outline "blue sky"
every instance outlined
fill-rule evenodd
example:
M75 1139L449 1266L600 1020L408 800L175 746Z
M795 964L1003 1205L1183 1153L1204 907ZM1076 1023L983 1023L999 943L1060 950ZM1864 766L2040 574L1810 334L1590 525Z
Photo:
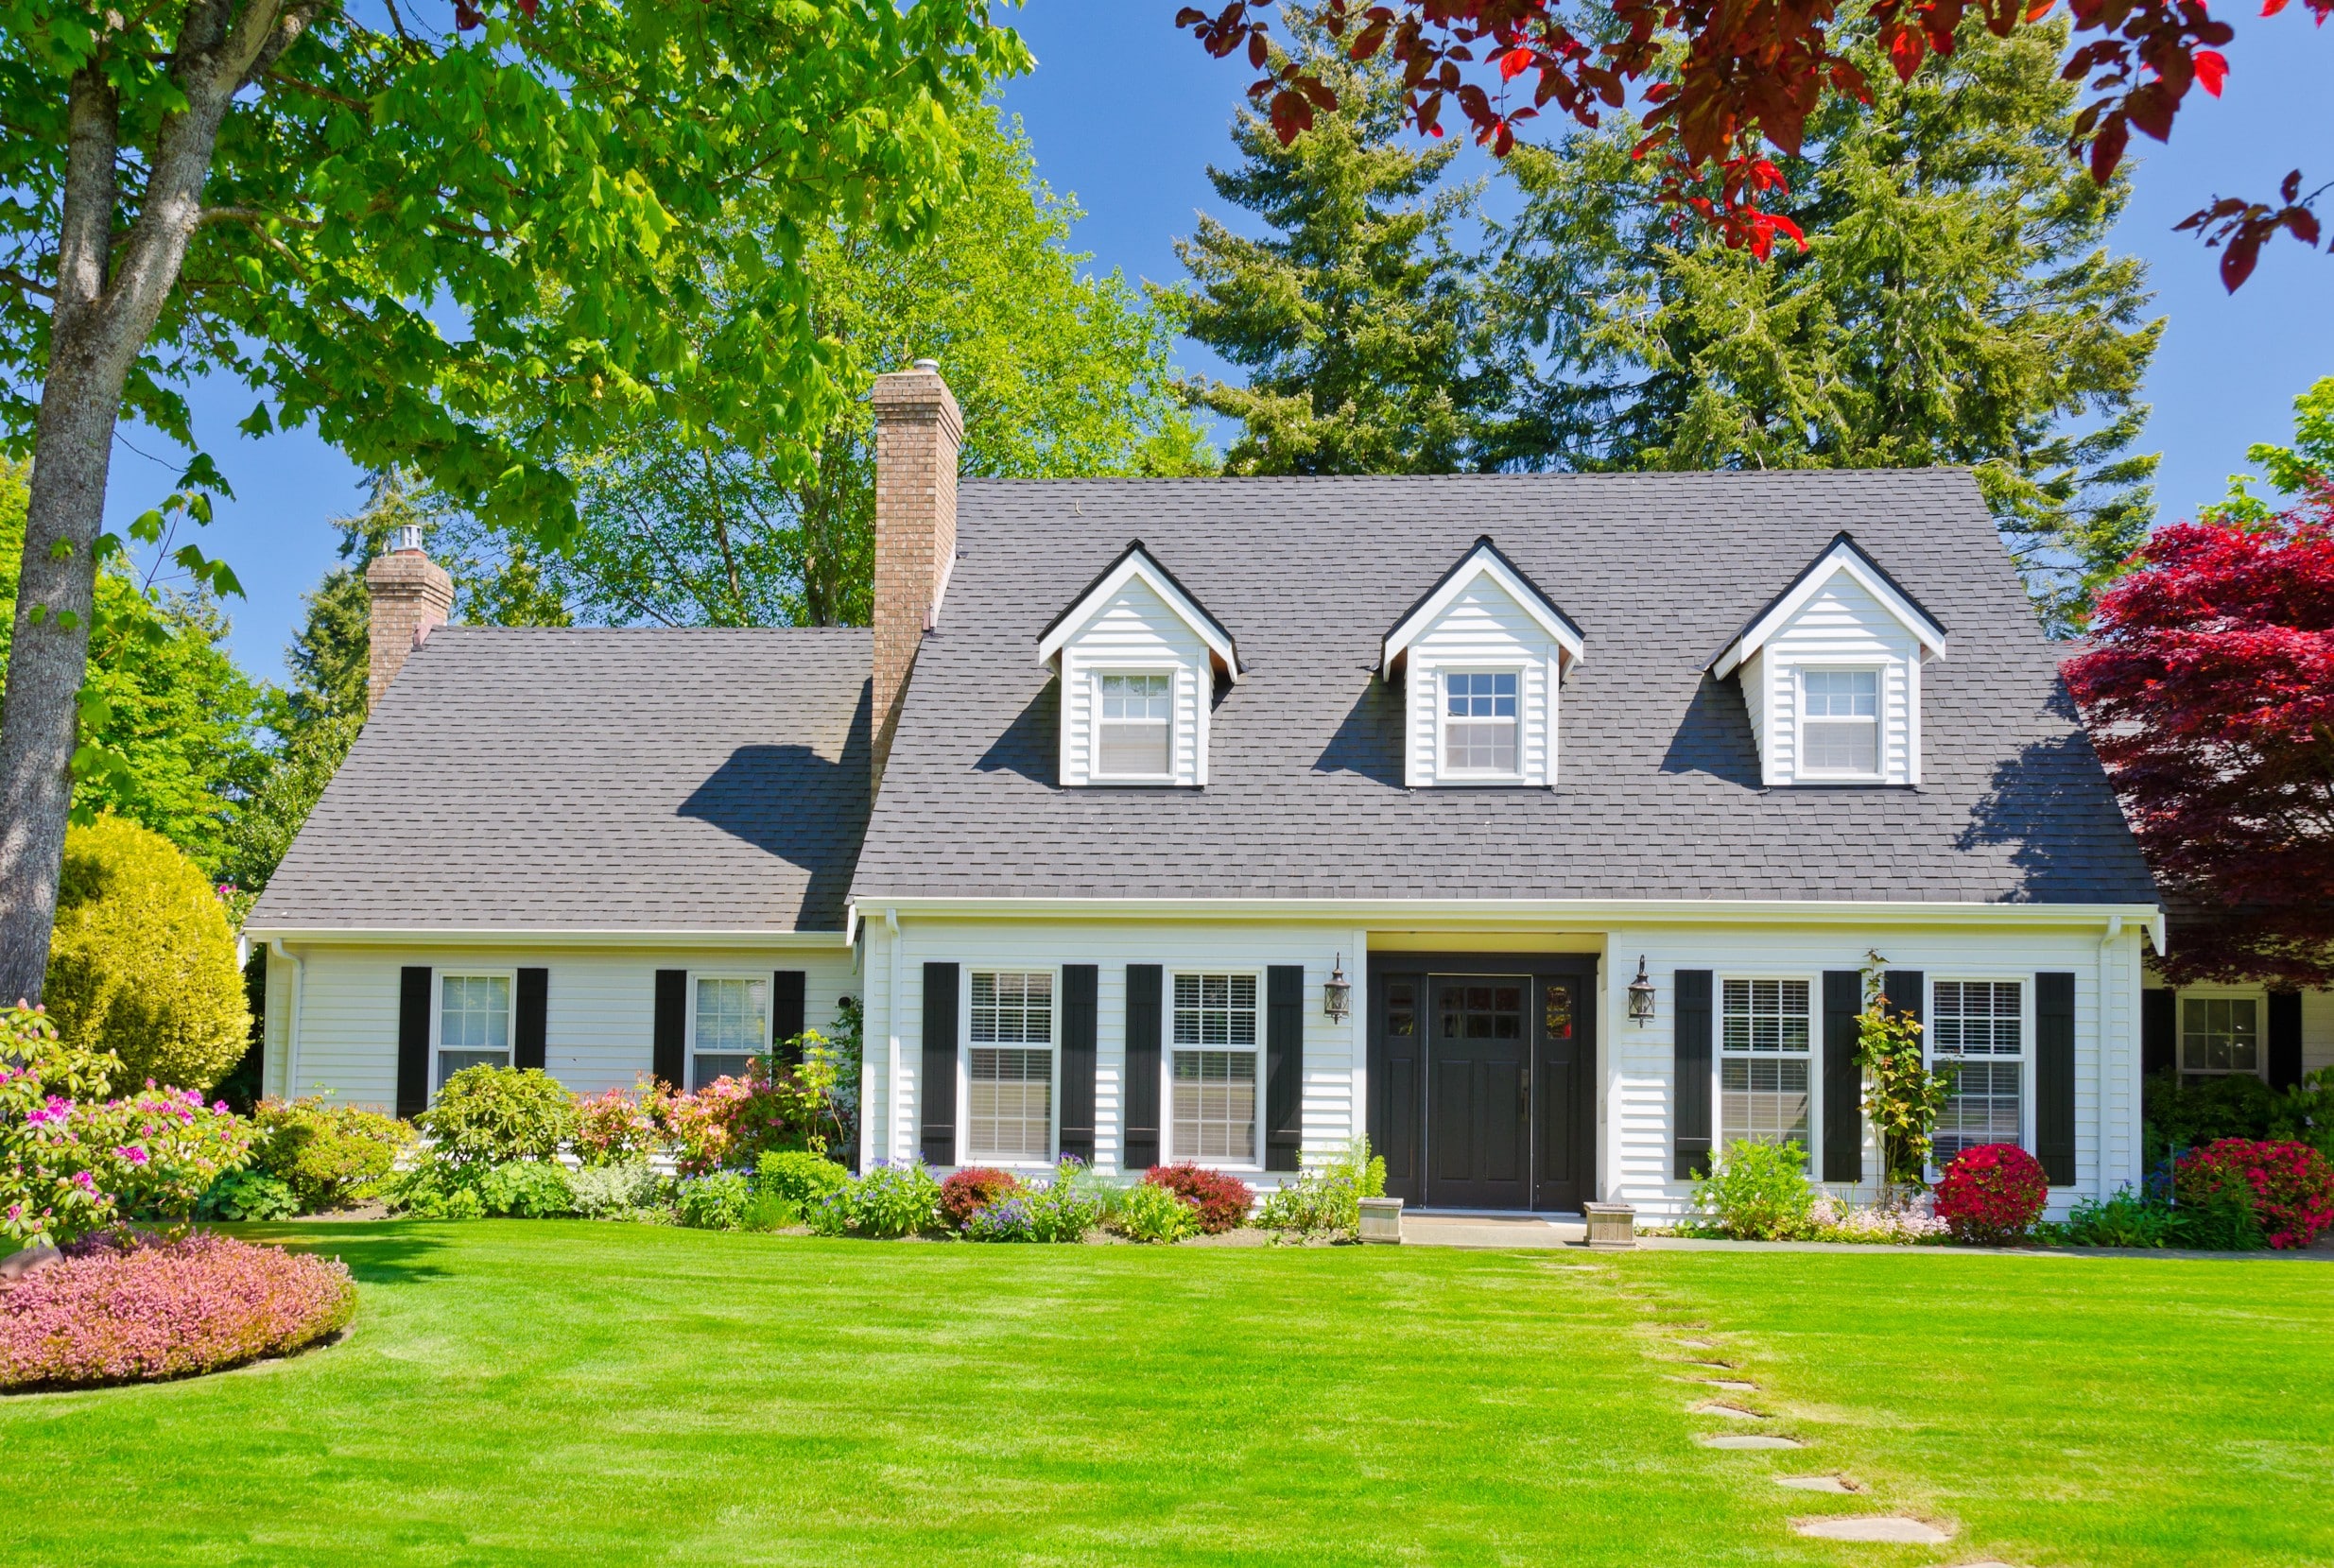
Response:
M2334 257L2273 244L2253 280L2233 299L2221 290L2210 252L2170 227L2218 191L2264 197L2296 164L2321 180L2334 173L2334 95L2323 91L2334 37L2312 28L2303 7L2266 22L2244 10L2224 100L2193 95L2169 147L2139 141L2135 199L2114 242L2147 259L2167 331L2147 388L2153 410L2144 444L2165 455L2158 488L2163 516L2178 516L2219 495L2250 442L2289 434L2291 400L2315 378L2334 372L2334 314L2324 306ZM1195 210L1217 210L1204 167L1230 156L1226 129L1248 77L1240 64L1210 60L1170 24L1179 0L1031 0L1016 22L1039 60L1037 72L1007 88L1005 102L1025 118L1044 174L1057 189L1075 192L1089 214L1077 237L1099 268L1166 283L1180 276L1171 241L1191 232ZM360 475L343 457L303 431L250 440L233 430L253 401L249 390L231 385L197 390L196 425L236 490L200 543L233 564L249 598L231 605L235 655L255 676L281 680L283 648L301 617L300 596L335 560L331 520L360 504ZM114 465L109 510L116 527L166 493L176 471L172 451L149 432L129 430ZM1219 369L1196 349L1184 356L1188 369Z

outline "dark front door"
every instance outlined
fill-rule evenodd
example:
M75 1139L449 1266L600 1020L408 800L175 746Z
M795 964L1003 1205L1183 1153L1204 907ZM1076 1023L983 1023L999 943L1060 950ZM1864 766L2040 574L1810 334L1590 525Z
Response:
M1529 1208L1531 1169L1530 1020L1530 975L1433 976L1427 1070L1426 1206L1458 1208Z

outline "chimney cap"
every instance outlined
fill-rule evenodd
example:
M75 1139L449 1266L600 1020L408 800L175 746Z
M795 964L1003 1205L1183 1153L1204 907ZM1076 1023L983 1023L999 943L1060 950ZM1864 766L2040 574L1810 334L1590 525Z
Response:
M422 524L407 523L399 525L394 535L393 551L419 553L424 550Z
M911 363L911 369L915 370L938 373L940 370L940 365L937 359L926 357L914 359Z

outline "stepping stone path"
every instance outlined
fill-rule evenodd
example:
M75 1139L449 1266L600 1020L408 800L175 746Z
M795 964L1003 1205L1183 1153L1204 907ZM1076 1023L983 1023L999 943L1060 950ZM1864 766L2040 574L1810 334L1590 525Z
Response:
M1689 1361L1689 1365L1716 1370L1734 1370L1733 1364L1721 1361L1701 1360L1703 1361Z
M1856 1489L1837 1475L1831 1474L1787 1476L1774 1477L1778 1485L1798 1490L1841 1494L1853 1494Z
M1718 1415L1737 1420L1753 1421L1763 1421L1768 1419L1764 1414L1724 1402L1709 1401L1692 1407L1696 1413Z
M1703 1447L1723 1450L1798 1450L1806 1445L1791 1438L1769 1434L1719 1433L1697 1436L1695 1440Z
M1827 1516L1793 1521L1792 1529L1800 1535L1819 1539L1864 1542L1943 1544L1951 1539L1947 1533L1921 1520L1906 1516L1872 1515L1864 1516Z
M1715 1378L1698 1380L1706 1386L1733 1392L1756 1392L1757 1387L1754 1382Z
M1709 1350L1715 1347L1709 1342L1704 1340L1693 1338L1681 1338L1675 1341L1681 1347L1697 1350Z

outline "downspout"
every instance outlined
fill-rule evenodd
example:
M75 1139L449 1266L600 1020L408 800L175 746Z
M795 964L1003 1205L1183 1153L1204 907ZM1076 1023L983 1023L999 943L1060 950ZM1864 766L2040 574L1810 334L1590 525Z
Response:
M285 1028L286 1049L286 1064L285 1079L285 1099L296 1099L297 1074L302 1002L304 991L304 961L287 948L281 938L270 938L268 944L269 955L290 963L293 975L291 1007Z
M2105 1129L2107 1028L2113 949L2120 940L2125 923L2122 915L2110 915L2099 948L2098 983L2100 996L2097 1053L2101 1070L2096 1075L2094 1121L2096 1198L2103 1199L2107 1192Z
M896 909L888 907L884 914L889 936L888 952L887 1005L888 1063L886 1119L886 1148L883 1158L888 1161L895 1156L899 1141L901 1042L897 1025L901 930Z

